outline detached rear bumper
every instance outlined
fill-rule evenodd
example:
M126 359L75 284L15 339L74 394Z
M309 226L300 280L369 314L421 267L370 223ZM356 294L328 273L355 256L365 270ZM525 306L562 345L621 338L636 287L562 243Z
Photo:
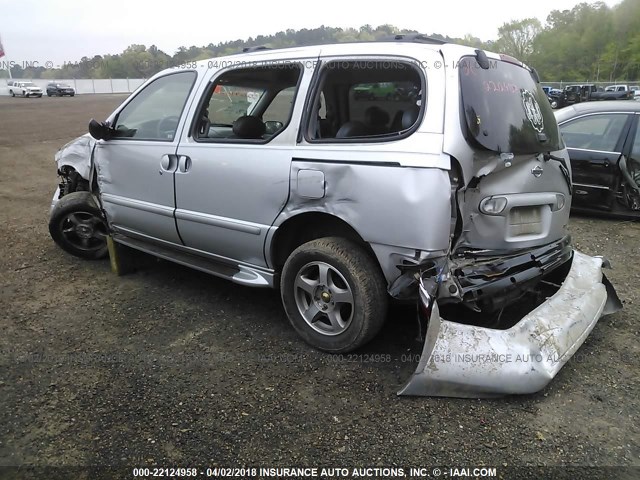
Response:
M619 309L621 305L613 289L602 273L602 258L588 256L575 251L572 266L560 289L545 302L525 316L514 326L505 331L463 324L441 318L436 301L432 305L423 353L415 373L401 390L398 395L465 397L492 397L510 394L526 394L538 391L546 386L583 343L601 316ZM420 299L423 303L429 301L428 294L422 290Z

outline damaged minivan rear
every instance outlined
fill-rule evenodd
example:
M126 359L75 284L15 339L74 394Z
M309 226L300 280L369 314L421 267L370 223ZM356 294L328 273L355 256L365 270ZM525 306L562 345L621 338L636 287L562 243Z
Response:
M419 35L399 35L387 41L274 50L260 49L160 72L137 90L105 122L90 122L91 141L84 137L56 157L62 183L53 200L50 228L53 238L70 253L80 254L63 241L72 239L99 252L108 235L116 244L136 249L248 286L279 287L284 309L293 328L310 345L326 352L348 352L362 347L380 331L390 299L415 302L426 331L419 366L400 394L474 397L533 392L543 388L581 345L600 317L621 307L614 290L602 273L606 260L574 251L568 230L571 195L571 167L555 119L535 71L510 57L436 41ZM84 162L78 160L78 151L86 151Z
M606 260L586 256L572 249L568 228L571 187L570 163L550 107L539 84L536 72L511 57L503 55L488 57L485 52L476 51L474 55L461 56L458 71L449 73L450 85L457 83L458 89L448 89L447 100L460 106L456 115L453 111L445 129L444 151L451 156L454 165L451 171L453 209L451 247L440 275L420 275L420 297L421 311L428 325L423 352L416 372L400 394L473 397L535 392L544 387L580 346L601 315L616 312L621 306L613 288L601 271Z

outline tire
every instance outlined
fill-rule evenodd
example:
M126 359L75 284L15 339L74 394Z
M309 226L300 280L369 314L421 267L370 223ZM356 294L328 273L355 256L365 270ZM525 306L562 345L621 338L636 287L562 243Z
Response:
M70 97L74 97L76 95L74 94L70 94Z
M557 109L558 107L558 102L554 100L553 99L550 103L552 109Z
M370 341L380 330L386 317L388 300L385 280L375 260L357 243L338 237L326 237L305 243L292 252L284 265L281 278L281 296L285 311L294 329L308 344L320 350L335 353L344 353L354 350Z
M37 98L42 98L42 94L41 94L37 96L39 97Z
M15 94L13 90L10 90L10 93L12 97L15 97Z
M86 259L93 260L104 258L108 253L106 239L108 232L105 220L92 195L88 192L82 191L70 193L64 196L57 202L51 214L49 224L49 232L54 241L65 251L75 256Z
M51 93L49 92L47 92L47 96L50 97L51 97Z

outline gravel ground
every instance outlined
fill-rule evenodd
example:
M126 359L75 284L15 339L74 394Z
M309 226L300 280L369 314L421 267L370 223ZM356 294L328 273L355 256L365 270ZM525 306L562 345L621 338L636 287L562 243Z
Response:
M608 256L615 268L607 273L625 304L624 310L601 320L580 350L545 390L535 395L486 400L396 397L397 389L416 367L406 356L421 347L414 342L417 330L411 309L393 308L382 334L361 352L381 361L364 362L358 357L341 359L313 351L297 337L286 321L277 292L246 288L168 263L148 259L143 269L120 278L112 274L107 261L89 262L74 258L56 247L47 232L48 208L57 179L52 156L60 146L85 131L89 118L104 119L125 97L114 95L39 99L0 98L0 241L3 245L0 268L0 466L31 465L295 466L426 465L551 465L640 466L638 340L640 266L638 262L640 223L575 216L570 226L576 244L583 252Z

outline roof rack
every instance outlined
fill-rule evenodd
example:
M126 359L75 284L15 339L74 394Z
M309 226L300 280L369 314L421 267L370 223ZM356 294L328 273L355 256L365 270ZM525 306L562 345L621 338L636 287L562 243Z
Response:
M420 43L437 44L441 45L447 43L446 41L428 36L428 35L416 33L410 33L408 34L397 34L385 37L383 37L378 41L390 42L388 41L403 42L411 42Z
M245 47L242 49L242 53L247 53L265 50L270 50L272 49L264 45L258 45L260 46L255 46Z

